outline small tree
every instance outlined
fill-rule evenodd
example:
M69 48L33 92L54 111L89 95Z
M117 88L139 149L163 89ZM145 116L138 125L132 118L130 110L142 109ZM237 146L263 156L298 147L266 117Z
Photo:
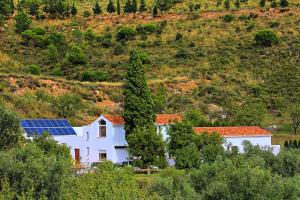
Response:
M176 156L176 162L175 164L176 168L181 169L188 169L197 168L199 167L201 163L200 158L200 153L196 145L195 144L191 144L191 145L183 147L182 149L177 149L175 154Z
M298 129L300 126L300 106L298 105L293 105L292 107L291 105L290 111L290 115L292 123L292 128L294 133L297 134Z
M67 55L69 61L74 64L76 65L78 64L82 64L86 63L86 56L80 47L76 46L73 46L70 51Z
M289 5L288 0L280 0L280 1L279 5L283 8L287 7Z
M230 8L230 0L225 0L224 3L224 8L227 10L231 9Z
M222 5L222 0L216 0L216 6L218 7Z
M76 9L75 4L74 1L71 8L71 12L72 16L75 16L77 13L77 7Z
M131 11L134 13L138 12L137 11L137 0L132 0L132 7Z
M95 6L93 8L94 15L98 15L102 13L102 10L100 6L98 1L96 1Z
M260 8L264 8L266 3L266 0L260 0L259 3Z
M121 13L120 0L117 0L117 14L120 15Z
M6 150L20 145L20 143L23 139L22 134L20 127L20 122L18 117L14 113L7 111L1 104L0 107L0 150Z
M142 12L146 11L147 10L145 0L140 0L140 4L139 11Z
M7 16L5 17L10 16L14 13L14 6L11 5L13 5L13 1L9 0L0 0L0 15Z
M260 31L256 33L255 38L256 44L261 46L268 47L273 46L271 45L276 44L278 43L278 39L276 34L273 31L269 30L260 30Z
M32 21L25 12L21 11L15 18L16 24L16 30L19 34L20 33L24 31L27 30L32 22Z
M152 12L153 17L157 17L158 13L158 9L156 5L155 5Z
M272 8L276 8L277 7L277 3L276 0L271 0L271 6Z
M123 11L128 14L132 12L132 5L131 0L127 0L123 8Z
M236 8L236 9L240 9L240 0L235 0L234 3L234 4Z
M87 18L91 15L90 11L86 10L84 10L83 13L83 17Z
M107 12L112 13L116 12L116 9L114 5L112 0L109 0L109 2L107 6Z

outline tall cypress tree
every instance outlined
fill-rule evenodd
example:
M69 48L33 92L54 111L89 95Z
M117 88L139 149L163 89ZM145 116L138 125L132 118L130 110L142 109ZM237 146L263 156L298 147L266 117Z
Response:
M107 8L107 12L112 13L116 11L116 9L112 1L113 0L109 0L109 2Z
M75 4L74 1L71 8L71 12L72 16L75 16L77 13L77 7L76 9Z
M100 6L98 1L96 1L94 8L93 6L93 11L95 15L98 15L102 13L102 10Z
M145 0L140 0L140 4L139 11L142 12L146 11L147 10Z
M131 11L134 13L138 12L137 11L137 0L132 0L132 7Z
M117 0L117 14L120 15L121 13L120 0Z
M130 134L135 128L140 127L145 127L154 126L155 115L153 110L154 104L153 100L151 96L150 90L147 85L145 71L142 63L136 51L131 51L130 56L129 63L126 76L126 81L124 91L125 100L124 101L124 113L125 127L126 135Z

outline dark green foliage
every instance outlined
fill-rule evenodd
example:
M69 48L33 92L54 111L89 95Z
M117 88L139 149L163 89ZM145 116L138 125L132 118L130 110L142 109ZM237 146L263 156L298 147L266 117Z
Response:
M182 40L183 37L181 33L177 32L175 37L175 41L179 41Z
M118 43L115 47L113 51L114 55L119 55L124 54L126 50L124 45L120 43Z
M117 14L120 15L121 13L121 11L120 0L117 0Z
M153 17L157 17L158 13L158 9L156 5L155 5L152 12Z
M44 7L44 12L49 13L52 18L55 18L59 16L62 17L64 14L66 10L65 0L44 0L43 2L45 6Z
M48 45L47 50L47 58L50 64L52 62L56 62L58 60L59 56L60 56L57 48L53 44L49 44L51 45Z
M224 3L224 7L227 11L228 10L230 9L230 5L231 1L229 0L225 0Z
M73 3L71 9L71 11L70 11L73 17L74 16L77 14L77 9L74 2Z
M41 73L41 68L39 66L35 65L30 65L27 67L27 71L31 74L36 75L40 75Z
M16 114L11 112L7 110L0 104L0 151L10 149L14 147L19 146L23 138L19 123L20 123L19 119L16 115Z
M21 33L22 38L23 40L23 44L27 46L30 44L34 44L32 45L43 48L47 46L48 42L46 36L45 38L44 34L40 34L42 33L38 31L40 30L31 29L29 29Z
M288 141L286 141L284 142L284 146L287 150L289 148L289 144Z
M161 12L169 10L174 4L175 3L171 0L157 0L156 3L155 7L156 5L157 7Z
M280 1L279 5L283 8L288 7L289 3L288 4L288 0L280 0Z
M271 0L271 6L272 8L276 8L277 7L277 3L276 0Z
M259 6L262 8L264 8L266 3L266 0L260 0L259 2Z
M30 25L32 22L32 21L25 12L22 11L16 15L15 19L16 25L16 32L20 33L28 29Z
M39 10L40 2L36 1L30 1L28 7L29 7L28 9L28 13L32 16L38 16L39 12Z
M147 11L147 9L146 5L145 0L140 0L140 4L139 11L142 12Z
M7 16L11 16L14 12L14 8L13 8L11 3L13 3L12 1L8 0L0 0L0 15Z
M290 108L290 116L292 123L292 129L295 134L297 134L298 129L300 126L300 106L297 104L293 105Z
M91 15L90 11L86 10L84 10L83 13L83 17L87 18Z
M101 46L105 47L106 48L110 47L111 45L112 47L112 36L111 34L107 34L103 36L97 36L96 39L97 42L100 42Z
M196 145L194 144L190 144L192 145L186 146L184 147L175 151L176 158L176 162L175 165L177 169L187 169L198 168L200 165L201 164L200 159L200 153Z
M91 30L93 29L88 29L84 34L84 36L85 40L90 42L91 44L96 38L96 34Z
M190 53L187 51L183 49L179 49L176 54L175 57L175 58L182 59L186 59L190 57Z
M74 64L76 65L81 64L87 63L86 62L86 56L80 47L76 46L73 46L67 56L69 61Z
M185 119L189 122L190 122L193 127L204 127L211 126L211 123L209 122L207 118L203 113L196 109L190 109L192 110L188 110L185 114Z
M256 44L261 46L268 47L273 46L271 45L276 44L278 43L278 39L276 34L273 31L269 30L262 30L258 32L257 32L255 36L255 38Z
M152 100L151 94L146 81L145 70L140 59L138 54L135 50L130 53L129 65L128 63L124 93L125 98L124 101L124 110L125 130L127 135L131 134L132 131L136 128L140 128L145 127L151 130L152 126L154 126L155 115L153 111L154 107L153 98Z
M107 12L112 13L116 12L116 9L114 5L112 0L109 0L109 2L107 6L107 10L106 8Z
M108 75L105 73L101 71L84 71L81 75L81 76L80 80L83 81L92 81L90 82L99 81L106 81L108 79Z
M83 104L80 96L73 94L65 94L60 96L55 100L54 105L54 109L57 114L61 117L70 117L74 115L79 111L82 109Z
M93 11L95 15L98 15L102 13L102 10L100 6L98 1L96 1L94 8L93 6Z
M236 8L236 9L240 9L240 0L235 0L234 3L234 4Z
M132 13L136 13L137 11L137 0L132 0L132 6L131 11Z
M135 37L137 33L135 29L128 27L122 27L122 29L121 27L117 33L116 37L118 41L126 41L134 39L134 37Z
M222 18L224 22L232 22L235 18L235 16L231 14L227 14L222 17Z
M159 29L160 28L153 24L145 24L143 25L138 25L136 28L137 33L141 34L145 34L146 35L154 33L158 31Z
M123 11L128 14L132 12L132 4L131 0L127 0L123 8Z
M222 5L222 0L216 0L216 6L218 7Z

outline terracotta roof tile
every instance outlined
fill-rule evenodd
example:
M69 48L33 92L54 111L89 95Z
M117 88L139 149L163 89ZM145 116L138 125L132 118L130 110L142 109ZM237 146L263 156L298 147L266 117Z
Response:
M273 135L268 131L257 126L238 126L236 127L194 127L194 131L198 134L206 132L209 133L216 132L220 134L221 136L225 136L230 137L230 136L234 137L249 136L269 136Z
M155 123L160 125L164 125L172 123L176 121L182 121L182 116L178 114L158 114L156 118L156 122ZM118 115L103 115L105 118L111 122L116 125L120 125L124 124L124 120L122 116Z

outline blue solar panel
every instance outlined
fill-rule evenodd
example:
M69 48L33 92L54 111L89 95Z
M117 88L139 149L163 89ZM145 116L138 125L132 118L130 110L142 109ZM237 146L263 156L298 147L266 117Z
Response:
M70 124L66 119L39 119L29 119L25 120L21 120L21 126L29 137L36 135L40 135L46 132L54 136L65 135L76 135L76 133Z

